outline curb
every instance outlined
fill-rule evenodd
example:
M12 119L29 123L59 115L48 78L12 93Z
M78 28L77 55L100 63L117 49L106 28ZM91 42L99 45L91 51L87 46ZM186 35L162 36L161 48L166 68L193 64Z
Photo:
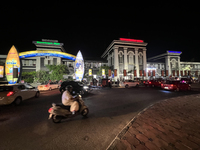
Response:
M155 105L156 104L172 99L177 98L188 96L186 97L191 96L197 95L198 98L199 96L199 94L193 94L191 95L187 95L175 97L170 98L162 100L158 102L156 102L150 105L141 111L132 119L131 120L118 134L110 144L107 148L106 150L113 150L118 142L122 139L123 135L127 132L130 127L139 116L148 109Z

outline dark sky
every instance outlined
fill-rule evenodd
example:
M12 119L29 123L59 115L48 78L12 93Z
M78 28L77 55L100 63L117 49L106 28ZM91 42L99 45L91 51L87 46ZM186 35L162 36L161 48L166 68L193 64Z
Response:
M166 50L182 51L181 58L182 61L200 61L199 36L200 32L199 27L199 17L200 13L198 8L198 4L178 3L179 2L169 3L148 3L144 2L138 3L124 3L125 1L109 3L101 1L95 1L92 3L80 2L75 0L71 2L60 3L55 1L49 1L45 3L32 1L26 1L29 3L14 3L9 2L1 6L0 11L1 18L0 25L0 54L7 54L12 45L15 45L19 52L30 50L35 50L35 46L31 43L34 41L44 39L57 39L59 42L64 43L64 47L68 53L76 55L79 49L82 51L84 57L100 57L101 55L112 41L120 38L121 37L126 38L141 39L148 43L147 50L147 57L149 57L166 52Z

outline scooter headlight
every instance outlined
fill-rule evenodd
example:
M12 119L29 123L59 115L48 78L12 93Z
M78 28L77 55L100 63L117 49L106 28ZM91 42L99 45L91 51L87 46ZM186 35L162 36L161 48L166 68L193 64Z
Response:
M86 89L90 88L87 86L82 87L85 89Z

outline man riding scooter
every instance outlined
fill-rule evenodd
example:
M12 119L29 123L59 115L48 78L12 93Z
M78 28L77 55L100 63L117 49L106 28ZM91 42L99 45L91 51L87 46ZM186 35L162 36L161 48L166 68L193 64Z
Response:
M72 112L73 116L76 112L77 111L79 110L79 103L75 100L77 99L72 97L74 96L71 95L73 88L71 85L69 85L64 89L67 89L63 92L62 97L62 104L66 106L71 106L70 109L70 111Z

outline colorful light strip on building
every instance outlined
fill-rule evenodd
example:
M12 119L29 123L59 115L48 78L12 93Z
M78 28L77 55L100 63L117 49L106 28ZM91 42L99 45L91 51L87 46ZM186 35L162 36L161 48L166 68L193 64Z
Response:
M133 39L121 38L119 39L122 41L134 42L143 43L144 41L143 40Z
M179 54L183 52L179 51L168 51L168 53L179 53Z
M37 50L35 51L28 51L19 53L19 58L24 58L33 57L48 56L59 57L72 60L74 61L76 60L76 56L66 53L57 51L43 50Z
M37 41L35 42L39 44L43 44L56 45L60 45L60 43L52 42L47 42L41 41Z

